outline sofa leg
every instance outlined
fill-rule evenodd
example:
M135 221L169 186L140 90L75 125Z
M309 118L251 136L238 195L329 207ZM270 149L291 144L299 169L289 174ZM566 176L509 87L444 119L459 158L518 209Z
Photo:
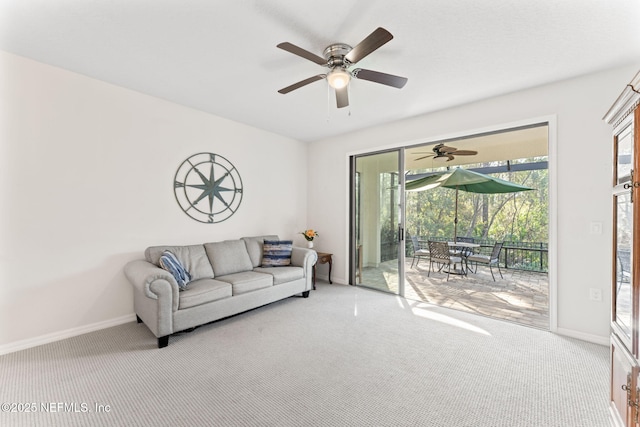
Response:
M138 324L141 323L142 323L142 319L137 315L136 314L136 319Z
M167 336L159 337L158 340L158 348L163 348L168 346L169 338L168 334Z
M308 298L310 293L310 291L304 291L302 294L303 298Z

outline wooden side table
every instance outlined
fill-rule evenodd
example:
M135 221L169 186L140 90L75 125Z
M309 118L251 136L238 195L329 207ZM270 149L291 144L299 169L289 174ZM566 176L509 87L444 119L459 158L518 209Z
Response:
M332 266L332 253L317 252L318 257L318 261L314 264L313 271L313 287L314 291L316 288L315 284L316 280L316 266L319 264L329 264L329 271L328 275L329 283L332 284L331 276Z

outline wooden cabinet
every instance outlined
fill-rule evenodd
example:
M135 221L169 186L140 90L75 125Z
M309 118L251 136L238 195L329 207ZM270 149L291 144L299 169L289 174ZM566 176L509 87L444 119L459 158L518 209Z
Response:
M640 305L640 98L640 73L638 73L627 86L606 115L605 119L613 128L613 142L614 158L612 194L613 198L613 259L612 280L610 409L613 426L640 427L640 368L639 357Z
M633 393L637 388L637 376L638 366L636 360L627 350L614 333L611 338L611 367L610 412L615 426L631 426L637 424L637 413L636 402L638 393Z

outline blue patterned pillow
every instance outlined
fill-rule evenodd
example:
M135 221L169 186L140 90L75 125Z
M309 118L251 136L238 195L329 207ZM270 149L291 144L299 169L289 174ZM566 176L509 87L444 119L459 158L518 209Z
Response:
M164 251L159 260L160 267L166 270L172 274L176 281L180 290L186 289L187 285L191 280L191 276L187 270L185 269L177 258L172 252L168 251Z
M275 241L265 240L263 243L263 257L261 267L271 267L288 266L291 264L292 240L287 240Z

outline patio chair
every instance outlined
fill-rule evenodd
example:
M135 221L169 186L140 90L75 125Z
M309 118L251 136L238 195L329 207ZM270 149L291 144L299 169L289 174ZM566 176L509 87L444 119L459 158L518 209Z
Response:
M500 268L499 263L499 256L504 242L496 242L494 246L490 255L479 254L475 254L471 255L467 258L467 262L471 263L475 263L475 273L477 273L478 264L483 264L488 266L490 270L493 279L495 282L495 277L492 268L493 265L497 266L500 274L501 278L503 278Z
M430 255L429 250L423 248L419 242L417 236L411 236L411 241L413 249L413 257L411 267L412 269L415 261L416 268L421 258L429 258Z
M461 248L457 249L453 249L452 253L455 255L460 256L467 257L473 254L474 253L473 249L469 248ZM474 238L472 237L456 237L455 240L456 242L473 243L474 243Z
M623 283L630 283L631 279L630 252L631 251L627 251L617 250L617 264L616 268L617 272L616 276L617 286L616 295L620 292L621 287Z
M456 241L459 242L469 243L473 243L475 242L473 237L456 237ZM463 251L467 256L472 254L473 252L474 251L470 248L464 248Z
M447 266L447 282L453 265L454 269L456 264L460 264L462 268L462 258L451 254L449 250L449 246L447 242L428 241L430 256L430 267L428 273L428 278L433 268L433 264L435 263L440 265L439 271L445 266ZM464 274L464 269L462 271Z

